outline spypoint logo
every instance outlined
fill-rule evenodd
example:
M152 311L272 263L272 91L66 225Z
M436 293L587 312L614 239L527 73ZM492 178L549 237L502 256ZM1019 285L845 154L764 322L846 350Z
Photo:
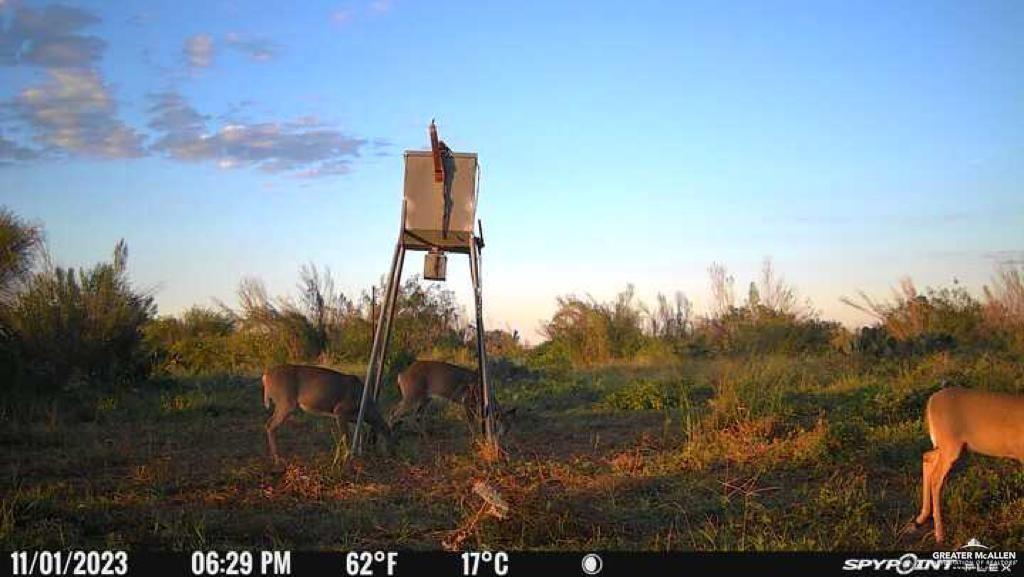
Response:
M864 570L881 571L892 571L899 575L906 575L918 571L944 571L957 570L980 573L995 573L1010 572L1017 561L1015 552L1005 551L995 551L975 538L971 538L965 545L954 551L941 551L933 553L931 558L923 558L913 553L907 553L897 558L865 559L847 559L842 568L846 571L860 571Z
M900 575L907 575L916 571L943 570L950 570L953 566L953 560L947 560L920 558L915 554L907 553L898 558L866 559L846 559L842 570L851 571L871 570L878 571L893 571Z

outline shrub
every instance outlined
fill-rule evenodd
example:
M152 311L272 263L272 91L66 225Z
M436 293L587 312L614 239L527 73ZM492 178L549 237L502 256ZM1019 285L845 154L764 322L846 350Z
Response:
M899 290L894 291L892 301L878 301L861 292L861 303L844 297L845 303L873 316L878 320L878 325L860 330L853 347L860 352L877 356L901 356L924 355L961 348L1006 348L1006 331L999 331L1004 319L1013 317L1001 313L1004 309L996 295L1007 296L1013 292L1000 288L998 293L987 290L989 301L987 309L964 288L959 286L929 289L920 294L909 277L901 281Z
M832 349L834 336L838 328L838 323L820 320L816 318L801 318L796 315L779 313L747 307L733 308L727 315L714 319L708 319L699 325L698 331L704 338L704 342L714 351L727 354L809 353L820 353Z
M554 378L564 377L572 370L573 362L571 353L567 344L563 340L555 341L549 340L531 349L527 358L527 366L531 369L544 372Z
M487 330L485 334L485 345L488 357L514 359L523 359L526 352L519 335L518 331L497 330Z
M991 285L984 288L985 301L984 312L986 324L1006 349L1024 357L1024 267L1005 265L998 269Z
M543 332L550 342L555 343L559 346L559 353L568 354L571 364L588 365L608 360L612 357L611 347L606 316L600 304L592 300L585 300L572 296L557 298L557 309L553 317L543 328Z
M237 372L245 363L233 345L234 319L227 313L199 307L192 307L179 318L167 317L156 319L147 324L144 329L144 339L155 371L168 374L205 375Z
M133 290L127 275L127 247L122 240L115 248L112 262L99 264L88 270L56 267L48 268L33 275L15 301L5 312L6 322L15 336L16 347L25 364L26 376L38 387L46 389L61 387L73 379L121 383L145 377L149 370L148 360L142 348L143 326L156 312L151 295Z
M551 342L560 342L570 356L573 364L577 366L591 366L616 359L633 359L651 338L644 334L644 305L636 300L633 286L629 285L625 290L619 293L613 301L602 303L590 298L584 299L574 296L559 297L557 310L550 321L544 325L542 332Z
M342 325L332 328L328 334L328 356L334 362L366 362L371 354L373 339L373 326L370 320L356 315L347 316Z
M709 268L714 306L711 314L695 323L694 334L687 348L694 353L747 354L788 353L820 353L833 349L837 331L841 328L838 323L820 320L814 310L797 304L797 291L776 274L770 259L765 259L759 281L750 284L745 302L737 307L735 303L733 280L724 266L716 263Z
M668 382L645 379L634 379L624 387L614 391L606 396L601 403L604 407L613 410L637 411L646 410L665 410L679 407L683 404L686 392L681 383L676 381Z
M455 299L454 293L439 284L424 284L418 276L413 276L402 286L399 294L393 329L393 346L415 353L420 353L436 348L455 349L469 345L470 334L463 320L463 314Z
M640 348L633 356L633 360L641 364L669 364L678 361L679 357L677 351L671 342L662 339L646 338Z

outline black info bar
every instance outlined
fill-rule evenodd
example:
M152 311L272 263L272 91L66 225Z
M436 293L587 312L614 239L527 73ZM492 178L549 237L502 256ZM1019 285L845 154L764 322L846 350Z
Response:
M24 550L8 552L0 576L195 576L297 576L393 577L406 576L494 577L527 576L568 576L637 577L651 575L817 575L1024 575L1015 551L985 551L968 555L961 552L853 552L717 553L684 552L668 553L587 551L573 552L536 552L490 551L437 552L372 550L321 552L279 550L241 549L176 552L98 550Z

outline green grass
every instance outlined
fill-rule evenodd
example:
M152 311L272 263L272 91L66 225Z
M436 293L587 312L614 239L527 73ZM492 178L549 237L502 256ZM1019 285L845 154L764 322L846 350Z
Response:
M9 404L0 410L0 441L7 456L0 466L0 548L57 547L143 547L165 549L254 546L323 549L386 547L436 549L475 514L481 503L471 490L475 480L487 480L512 506L507 520L487 519L476 526L462 546L511 549L748 550L921 549L934 547L927 530L909 531L905 528L920 506L920 454L929 447L921 416L925 400L941 379L981 388L1024 391L1021 365L993 357L959 358L940 355L911 362L880 364L845 358L768 356L759 358L697 360L640 366L618 365L498 385L503 404L520 407L507 458L490 463L480 458L457 407L441 407L426 418L424 438L407 430L394 458L376 453L342 462L347 449L334 434L331 420L298 414L278 432L279 444L288 464L274 468L267 457L261 390L256 379L234 378L171 381L89 396L80 393L50 402ZM1000 548L1024 549L1024 471L1017 462L970 455L954 471L943 495L950 543L958 546L973 536ZM385 391L385 413L394 402L395 391Z

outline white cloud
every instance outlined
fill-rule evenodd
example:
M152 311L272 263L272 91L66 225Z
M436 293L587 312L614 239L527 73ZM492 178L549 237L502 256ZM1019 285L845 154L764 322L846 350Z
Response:
M185 41L184 48L185 60L189 67L194 68L208 68L212 63L214 55L214 40L212 36L208 34L198 34L188 37Z
M20 142L0 138L0 160L7 162L31 160L52 154L75 154L104 158L121 158L143 155L140 135L117 118L117 104L101 75L94 66L102 57L107 45L103 39L81 33L81 29L99 23L99 18L86 10L52 3L40 9L18 5L4 30L0 30L0 65L42 67L45 72L45 81L20 90L14 98L2 105L13 112L12 118L20 128L28 128ZM27 148L28 142L34 142L39 148Z
M267 61L276 56L281 49L280 45L266 37L249 35L236 32L230 32L222 37L223 47L240 52L257 61ZM202 33L189 36L185 41L183 49L185 63L191 70L209 68L213 63L217 51L216 40L211 34Z
M12 104L16 114L34 132L34 140L50 151L106 158L138 157L143 154L140 134L116 118L117 104L96 70L64 68L47 70L48 79L44 83L24 89L15 98Z
M337 129L323 124L312 117L302 117L290 122L231 122L212 128L207 125L208 117L200 114L177 93L160 93L152 96L153 104L148 111L152 117L148 126L161 134L150 149L176 160L195 162L211 162L222 168L254 167L269 172L284 172L299 176L312 177L347 173L353 158L357 157L367 141L349 136Z

